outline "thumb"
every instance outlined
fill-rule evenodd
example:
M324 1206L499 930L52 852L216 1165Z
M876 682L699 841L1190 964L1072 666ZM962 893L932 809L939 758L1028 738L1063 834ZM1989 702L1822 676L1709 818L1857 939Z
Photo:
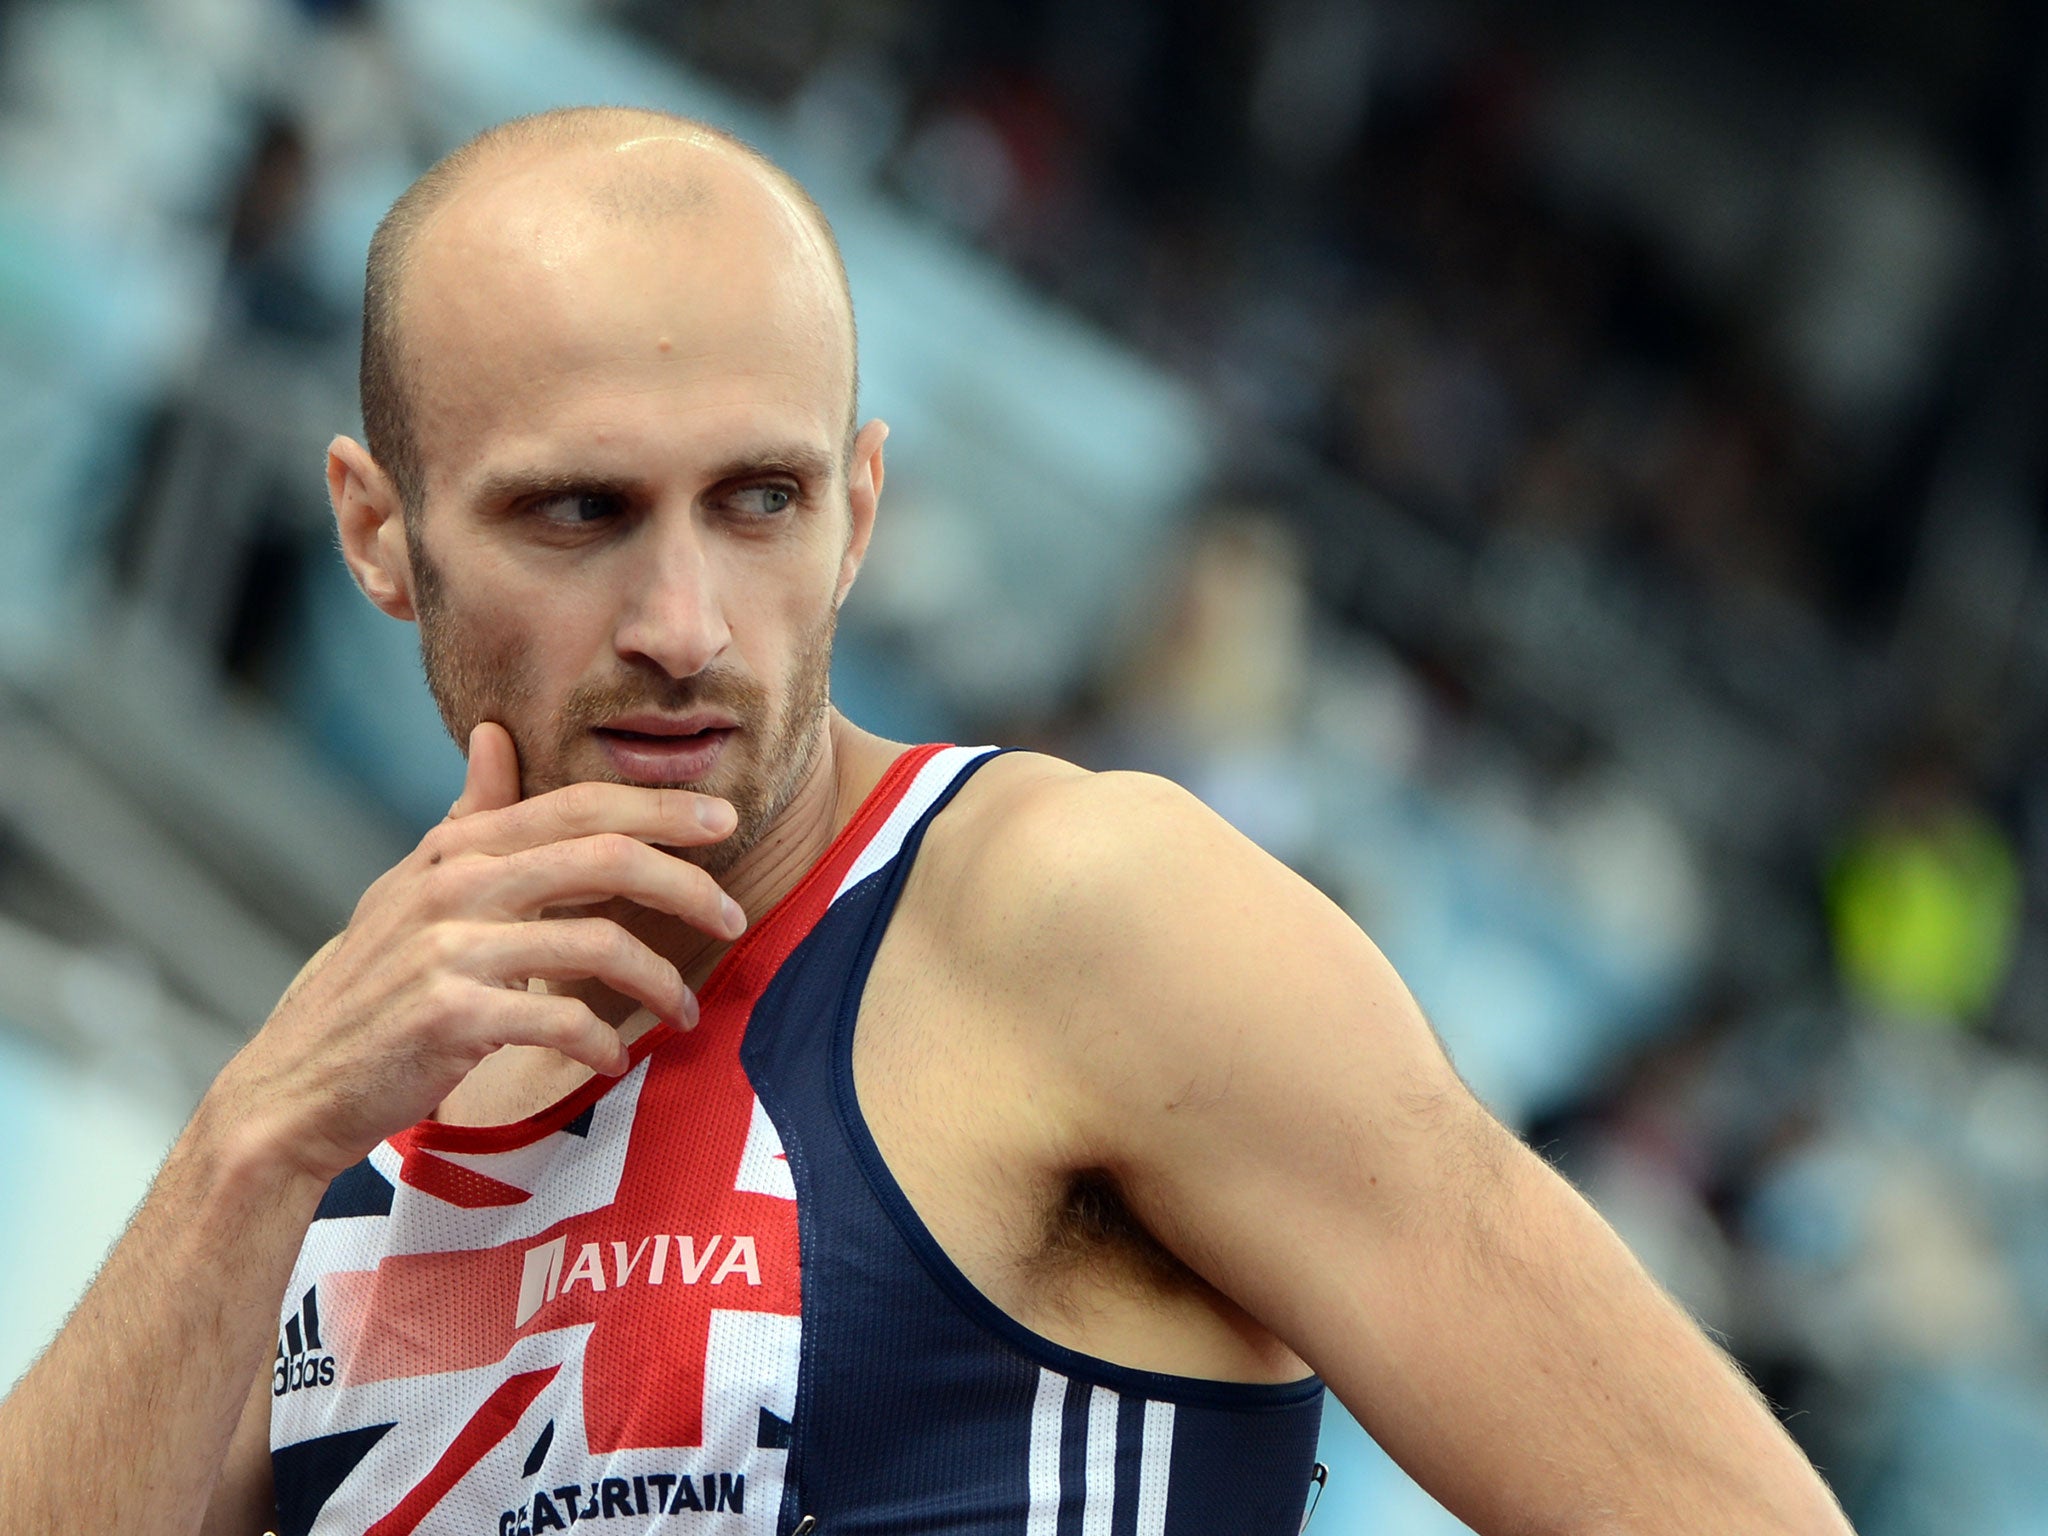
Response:
M451 819L482 811L507 808L521 799L517 749L508 731L496 722L486 721L477 724L470 736L466 773L462 791L449 812Z

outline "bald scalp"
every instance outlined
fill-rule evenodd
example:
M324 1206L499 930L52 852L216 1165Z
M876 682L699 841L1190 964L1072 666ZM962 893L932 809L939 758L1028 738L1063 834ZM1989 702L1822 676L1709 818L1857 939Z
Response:
M424 503L427 476L416 423L404 320L406 291L420 243L436 215L476 177L504 164L592 148L631 148L641 141L678 141L737 158L757 171L816 235L843 298L852 368L846 437L849 456L857 424L858 366L850 288L836 238L824 213L796 179L742 140L703 121L648 109L577 106L513 119L486 130L451 151L419 177L384 215L371 239L366 269L360 377L361 408L368 452L391 478L410 523ZM669 167L628 162L578 190L586 208L624 224L687 221L704 214L715 200L710 182Z

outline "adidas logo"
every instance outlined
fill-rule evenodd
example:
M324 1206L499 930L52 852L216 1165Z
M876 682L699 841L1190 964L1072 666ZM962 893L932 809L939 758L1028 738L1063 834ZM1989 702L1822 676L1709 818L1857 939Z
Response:
M305 1293L298 1313L286 1319L278 1343L273 1375L273 1396L282 1398L291 1391L334 1384L336 1365L335 1356L323 1351L316 1285Z
M700 1250L695 1237L670 1235L663 1233L644 1237L630 1255L625 1241L610 1242L612 1262L608 1271L598 1242L583 1242L573 1263L563 1272L569 1254L564 1236L525 1252L514 1327L524 1327L546 1303L582 1284L596 1293L626 1287L638 1270L647 1285L660 1285L672 1275L685 1286L707 1283L716 1287L736 1278L750 1286L762 1285L756 1240L754 1236L713 1234Z

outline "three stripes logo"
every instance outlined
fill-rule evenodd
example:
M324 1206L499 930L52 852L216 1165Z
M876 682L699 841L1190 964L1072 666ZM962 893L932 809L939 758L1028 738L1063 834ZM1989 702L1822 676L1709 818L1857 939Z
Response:
M281 1398L291 1391L333 1385L336 1369L335 1357L325 1350L322 1342L316 1286L307 1290L296 1314L286 1317L279 1338L273 1374L273 1396Z
M1173 1486L1176 1412L1174 1402L1131 1396L1041 1367L1032 1410L1027 1481L1029 1502L1023 1536L1165 1536L1169 1504L1189 1497ZM1305 1533L1328 1478L1328 1467L1317 1461L1302 1496L1304 1506L1297 1531ZM1175 1528L1189 1528L1185 1510L1176 1514Z
M1112 1536L1164 1536L1174 1447L1175 1407L1172 1402L1130 1396L1041 1368L1031 1418L1025 1536Z

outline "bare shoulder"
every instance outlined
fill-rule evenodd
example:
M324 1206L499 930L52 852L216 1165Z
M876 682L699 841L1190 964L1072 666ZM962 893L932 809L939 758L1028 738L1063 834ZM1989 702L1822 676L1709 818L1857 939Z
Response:
M1050 965L1067 975L1113 954L1115 965L1091 971L1095 994L1153 987L1157 968L1171 967L1185 976L1217 969L1261 970L1284 961L1274 948L1309 939L1328 957L1333 936L1343 948L1371 946L1346 916L1304 880L1248 840L1188 791L1162 777L1132 772L1091 772L1054 758L1020 753L996 758L964 786L956 806L934 823L926 854L932 865L924 895L944 917L955 953L984 967L1020 970L1041 998Z
M1053 918L1120 897L1151 882L1150 871L1178 858L1224 854L1264 857L1196 798L1169 780L1141 772L1093 772L1050 756L1008 752L988 763L963 788L954 807L935 822L924 855L964 904L954 911L961 920L984 916L995 926L1008 929L1019 917Z

